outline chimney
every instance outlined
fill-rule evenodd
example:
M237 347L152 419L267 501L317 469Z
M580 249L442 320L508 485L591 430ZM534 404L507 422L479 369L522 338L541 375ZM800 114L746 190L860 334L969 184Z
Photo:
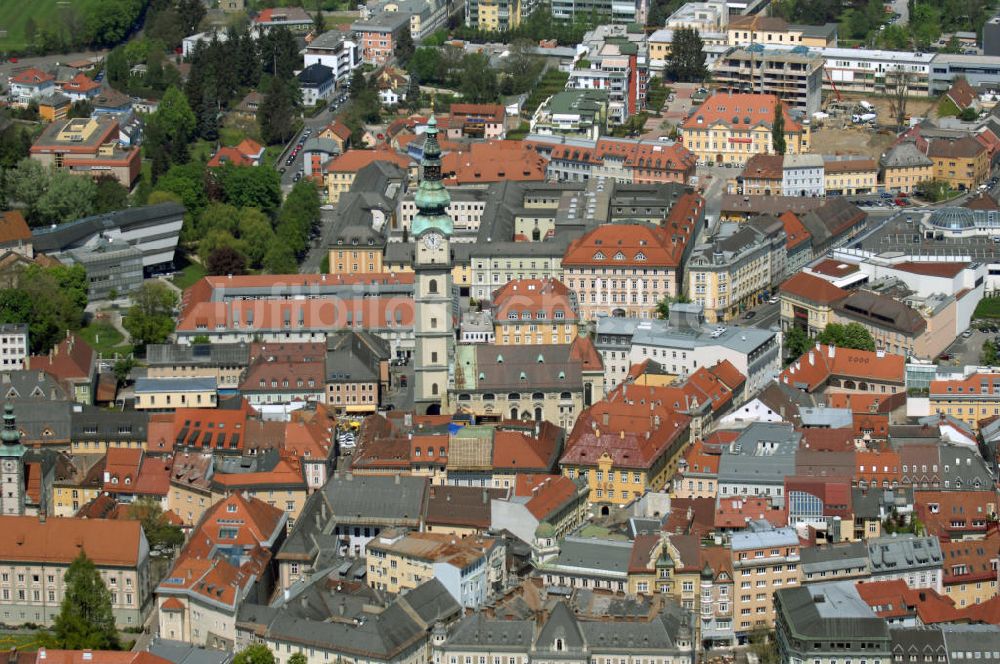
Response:
M602 414L602 425L607 426L608 426L609 422L609 414L606 412Z
M482 498L483 504L489 504L489 496L488 492L485 488L482 492Z
M811 366L815 365L815 355L813 351L808 352L808 359L809 363Z
M830 358L834 358L835 356L835 346L831 344L831 345L828 346L828 357Z

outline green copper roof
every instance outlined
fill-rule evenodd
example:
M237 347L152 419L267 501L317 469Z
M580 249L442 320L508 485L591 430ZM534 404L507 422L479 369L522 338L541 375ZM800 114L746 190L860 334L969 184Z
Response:
M26 450L20 442L21 435L16 426L13 406L9 403L4 405L3 422L3 429L0 433L0 441L2 441L2 446L0 446L0 456L8 457L13 456L22 456Z
M454 228L453 221L446 211L451 201L450 197L441 180L441 151L437 138L438 131L436 119L432 116L428 121L421 164L422 170L422 177L415 196L415 202L418 212L412 223L412 235L419 238L424 232L433 229L449 237L452 235Z

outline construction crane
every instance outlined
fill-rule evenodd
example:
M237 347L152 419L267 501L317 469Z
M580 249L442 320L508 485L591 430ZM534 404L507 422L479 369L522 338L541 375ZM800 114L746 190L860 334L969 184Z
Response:
M824 72L836 96L836 100L841 103L842 97L839 91L836 86L834 81L830 73L824 64Z

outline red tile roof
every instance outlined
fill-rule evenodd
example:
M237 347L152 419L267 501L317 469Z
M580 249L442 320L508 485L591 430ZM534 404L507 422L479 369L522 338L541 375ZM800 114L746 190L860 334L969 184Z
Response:
M802 299L808 302L828 305L841 300L848 296L849 292L834 285L825 279L803 272L799 272L781 284L780 292Z
M682 224L676 229L635 223L631 224L607 224L599 226L569 244L561 264L570 267L600 267L610 271L625 268L641 269L676 268L680 266L687 243L691 240L694 224Z
M860 596L874 611L877 616L888 619L899 619L916 615L922 624L927 625L939 623L960 621L960 614L951 599L929 588L911 589L903 579L891 581L871 581L859 582L855 585Z
M32 236L31 232L25 220L20 211L16 210L0 212L0 244L16 243L17 242L30 241Z
M293 299L243 300L231 302L201 302L185 308L177 326L177 331L212 331L219 329L247 331L247 333L288 329L332 329L353 327L368 329L388 327L407 328L413 326L414 304L412 297L394 296L373 296L369 297L339 298L334 297L306 300Z
M338 137L343 141L345 141L349 139L351 135L351 129L339 120L335 120L324 129L323 132L328 132Z
M63 84L62 90L68 93L87 94L88 92L102 88L101 84L93 80L81 72L77 74L69 81Z
M550 472L555 469L561 440L562 428L543 420L539 426L539 432L536 437L531 430L498 428L494 433L494 439L492 449L492 466L496 469L513 469L528 472Z
M952 278L961 273L969 264L965 262L903 262L894 265L893 268L899 270L916 274L931 276Z
M51 517L42 522L37 517L19 516L0 516L0 532L5 533L0 539L0 559L7 561L64 564L72 562L82 550L98 565L131 567L137 565L142 535L141 525L136 521L114 521Z
M857 380L897 383L901 386L904 382L905 358L899 355L842 348L818 344L815 348L811 348L782 372L778 379L785 384L812 392L825 385L832 375ZM932 381L932 393L934 384L940 381Z
M410 168L411 160L407 157L402 155L387 147L382 147L372 150L361 150L351 149L325 163L323 167L324 172L346 172L355 173L359 170L377 161L385 161L393 163L404 169Z
M139 652L123 651L85 650L60 650L41 648L33 655L32 664L170 664L171 661L145 651Z
M503 323L511 319L510 314L516 314L520 321L524 311L529 312L532 320L538 320L538 314L544 312L544 320L551 322L556 321L555 314L561 311L560 323L572 324L578 322L578 318L575 294L561 281L551 278L543 279L516 279L508 282L493 293L493 320L497 323Z
M921 490L915 492L914 501L915 508L928 533L939 537L943 543L951 539L984 535L987 531L987 526L991 518L997 514L997 494L993 491L927 491ZM994 540L994 556L996 552L996 540Z
M707 129L715 125L720 125L742 131L746 131L762 126L770 129L775 115L776 96L770 94L716 93L707 98L702 104L694 109L691 115L682 125L683 130ZM790 116L788 104L783 104L784 125L786 134L800 133L803 127Z
M541 521L546 519L555 514L578 494L578 485L568 477L558 475L518 474L515 480L514 495L531 497L526 504L527 508L535 518Z
M997 573L992 563L1000 553L1000 536L995 529L984 540L941 541L943 581L944 586L963 586L967 584L997 581Z
M48 355L32 356L28 358L27 368L32 370L48 372L61 381L81 380L89 378L93 372L96 360L96 353L83 338L75 333L67 332L67 337L54 346Z
M37 68L31 67L15 75L10 78L10 83L22 85L39 85L46 82L55 81L53 76Z
M675 411L659 398L664 388L633 385L621 386L607 395L605 399L585 409L578 419L567 441L567 449L560 464L589 466L596 465L602 456L609 455L615 467L648 470L665 454L688 437L691 418Z
M946 96L952 100L959 109L964 110L972 105L976 101L977 96L974 90L964 77L956 77L953 81L951 88L946 92Z
M453 103L450 107L450 114L453 116L469 116L480 117L493 122L503 122L506 114L505 107L498 104L475 104Z
M492 141L472 143L468 148L447 152L442 159L442 173L446 184L455 185L509 181L545 181L547 160L529 145L521 141L499 140Z
M783 165L784 159L783 155L755 154L750 157L743 169L741 174L744 180L777 180L779 181L783 179Z
M721 457L719 454L709 453L705 451L704 443L700 440L697 440L685 451L683 459L687 469L686 473L695 473L711 475L717 474Z
M715 528L744 529L751 520L765 520L777 527L787 526L788 522L785 510L772 507L770 499L762 497L719 497L718 503L715 510L713 523Z
M795 248L811 239L811 235L794 212L790 211L786 211L778 217L784 226L786 234L786 249L789 253Z
M832 259L825 259L810 267L809 270L816 274L821 274L838 278L852 274L860 270L857 264L844 262Z

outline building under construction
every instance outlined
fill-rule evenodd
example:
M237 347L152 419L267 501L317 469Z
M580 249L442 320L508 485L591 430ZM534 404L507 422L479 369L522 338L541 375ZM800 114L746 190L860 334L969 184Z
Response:
M791 50L770 50L756 43L744 48L733 48L718 59L713 66L712 77L718 92L774 94L790 109L796 109L809 115L820 110L824 60L821 56L805 47L796 47Z

